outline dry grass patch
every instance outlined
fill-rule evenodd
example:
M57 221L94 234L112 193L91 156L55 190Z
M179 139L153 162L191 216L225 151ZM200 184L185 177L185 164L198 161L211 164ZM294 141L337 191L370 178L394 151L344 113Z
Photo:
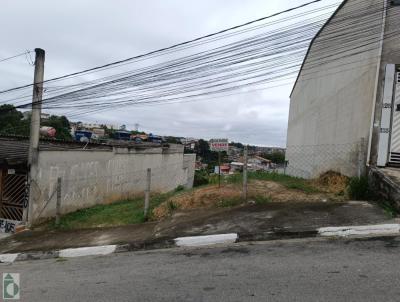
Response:
M314 181L315 186L319 188L320 190L324 192L337 194L341 195L345 194L347 188L349 183L349 177L343 175L337 172L333 171L328 171L320 175L320 177L315 180Z
M152 217L157 220L159 220L170 215L176 210L187 210L201 208L226 207L234 206L243 203L242 196L242 187L240 183L232 183L230 184L225 184L219 188L218 185L212 185L201 187L173 196L153 210ZM288 188L286 183L280 183L268 180L253 179L249 182L248 191L248 200L252 200L258 203L263 203L271 201L276 202L316 202L332 200L341 200L341 198L335 194L320 191L315 188L315 193L309 193L310 189L304 190Z

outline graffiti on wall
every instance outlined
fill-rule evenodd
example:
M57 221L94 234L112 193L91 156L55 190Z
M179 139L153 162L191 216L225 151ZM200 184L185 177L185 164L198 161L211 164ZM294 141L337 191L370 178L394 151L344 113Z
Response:
M16 226L18 222L17 221L9 220L1 218L0 219L0 232L7 233L14 233L15 231Z

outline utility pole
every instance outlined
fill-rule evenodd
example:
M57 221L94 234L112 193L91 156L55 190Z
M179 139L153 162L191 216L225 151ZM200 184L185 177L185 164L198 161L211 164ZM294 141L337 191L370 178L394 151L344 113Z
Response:
M45 51L39 48L36 48L34 79L33 89L32 108L30 132L30 137L28 159L28 176L29 196L28 209L24 209L24 221L28 221L28 226L32 225L33 221L33 206L38 200L37 191L35 188L35 181L37 180L38 170L38 159L39 139L40 125L42 101L44 73Z
M242 191L243 196L242 197L244 201L247 201L247 193L248 189L247 184L248 181L247 176L247 172L248 154L248 149L247 144L244 148L244 157L243 174L243 193Z

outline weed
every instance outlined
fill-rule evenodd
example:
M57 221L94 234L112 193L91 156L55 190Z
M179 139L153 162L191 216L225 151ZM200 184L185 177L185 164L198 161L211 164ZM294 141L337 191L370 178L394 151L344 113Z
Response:
M176 187L174 191L177 192L179 192L185 190L185 187L182 185L180 185Z
M170 213L178 209L179 208L177 204L176 203L172 201L168 201L167 204L168 210Z
M268 203L272 201L272 198L269 196L256 196L252 199L255 201L255 204L260 205Z
M354 177L350 179L348 187L348 193L350 198L356 200L364 200L369 199L370 193L370 192L368 184L368 178L364 176L360 177Z
M390 202L386 200L382 200L378 202L378 205L382 207L385 212L389 217L393 218L397 217L398 212L396 208Z
M220 200L217 205L219 206L217 207L233 207L238 205L244 202L243 201L240 197L232 197L234 198L223 199L225 200Z

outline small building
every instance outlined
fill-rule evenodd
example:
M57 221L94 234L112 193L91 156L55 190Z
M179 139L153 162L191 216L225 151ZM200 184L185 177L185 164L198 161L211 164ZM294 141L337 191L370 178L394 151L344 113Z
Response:
M226 164L219 166L215 166L214 171L215 174L219 174L219 171L221 171L221 174L226 175L230 173L231 167L228 165L224 165Z
M266 171L272 168L272 162L269 160L259 156L254 155L256 156L249 156L248 160L248 164L250 164L252 170L261 171Z

